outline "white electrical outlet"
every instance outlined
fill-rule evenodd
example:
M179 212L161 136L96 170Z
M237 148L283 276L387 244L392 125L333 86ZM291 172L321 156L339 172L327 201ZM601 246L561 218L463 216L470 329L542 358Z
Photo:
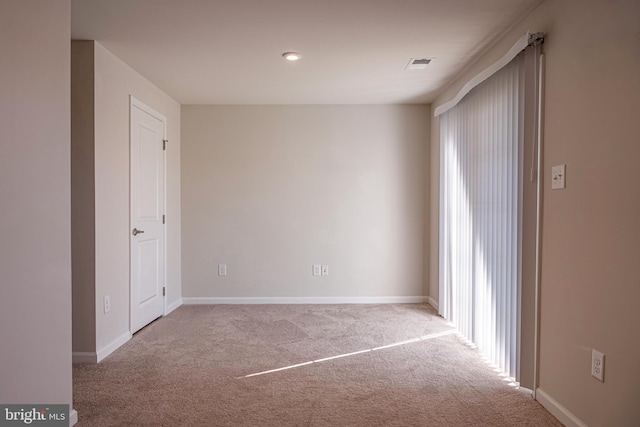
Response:
M107 314L109 311L110 313L110 296L106 296L103 298L104 310L104 314Z
M227 268L226 264L219 264L218 267L218 275L221 276L227 276Z
M315 264L314 263L312 272L313 276L321 276L322 274L321 265L317 265Z
M565 184L566 164L554 166L552 168L552 179L551 181L552 189L565 189Z
M591 372L592 376L599 380L599 381L604 382L605 357L605 355L594 349L592 351L592 363Z
M322 265L321 270L322 277L323 276L328 276L329 274L329 266L327 265Z

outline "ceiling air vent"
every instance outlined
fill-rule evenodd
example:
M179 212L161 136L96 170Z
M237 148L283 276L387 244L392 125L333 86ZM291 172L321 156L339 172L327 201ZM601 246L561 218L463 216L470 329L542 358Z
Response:
M411 58L411 59L405 68L405 70L418 70L425 69L427 66L432 60L432 58Z

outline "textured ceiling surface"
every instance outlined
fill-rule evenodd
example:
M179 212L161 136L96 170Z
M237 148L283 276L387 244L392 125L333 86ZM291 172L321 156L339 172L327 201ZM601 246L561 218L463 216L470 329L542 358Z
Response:
M78 40L95 40L182 104L373 104L430 103L439 91L493 41L538 4L539 0L192 0L72 0L72 38ZM434 58L425 70L404 70L411 58ZM297 62L285 61L281 55L287 51L299 51L303 58Z

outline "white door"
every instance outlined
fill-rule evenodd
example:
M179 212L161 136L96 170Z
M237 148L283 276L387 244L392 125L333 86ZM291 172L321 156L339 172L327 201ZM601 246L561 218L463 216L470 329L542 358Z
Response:
M163 142L165 134L165 118L140 102L132 98L131 103L130 132L130 160L131 164L130 177L131 210L130 217L130 285L131 333L135 332L162 315L164 308L164 230L164 159Z

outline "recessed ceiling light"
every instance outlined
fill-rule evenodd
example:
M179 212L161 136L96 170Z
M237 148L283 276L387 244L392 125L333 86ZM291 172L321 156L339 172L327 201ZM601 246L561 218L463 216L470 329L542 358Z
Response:
M301 54L297 52L286 52L281 55L287 60L290 61L296 61L300 59L301 58Z

